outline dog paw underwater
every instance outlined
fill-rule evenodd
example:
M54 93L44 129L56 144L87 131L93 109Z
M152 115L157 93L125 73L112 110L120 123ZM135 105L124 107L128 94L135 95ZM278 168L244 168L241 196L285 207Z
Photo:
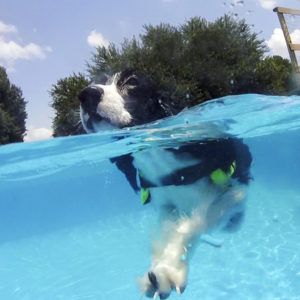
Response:
M138 285L143 296L155 299L167 299L174 292L182 294L186 289L190 254L193 248L202 243L196 243L201 238L211 245L220 246L220 242L205 237L212 229L221 228L232 231L235 227L239 227L245 212L246 188L250 180L250 169L252 157L248 147L240 138L225 136L221 138L207 138L199 140L192 140L173 148L166 148L154 147L111 158L111 162L122 172L135 192L141 194L141 205L145 205L145 210L150 202L156 207L159 221L159 240L152 238L150 242L152 249L150 267L138 281ZM142 74L126 70L111 77L106 84L93 84L87 87L79 94L81 117L82 123L87 133L91 133L109 129L129 127L148 123L169 116L168 112L150 78Z
M149 271L144 277L138 280L138 283L140 287L140 289L145 296L150 298L157 299L159 296L159 299L167 299L170 295L172 290L174 290L180 295L184 292L185 288L185 286L181 286L181 287L177 285L173 282L172 281L168 275L173 275L171 274L164 273L160 274L158 272L157 276L153 271Z

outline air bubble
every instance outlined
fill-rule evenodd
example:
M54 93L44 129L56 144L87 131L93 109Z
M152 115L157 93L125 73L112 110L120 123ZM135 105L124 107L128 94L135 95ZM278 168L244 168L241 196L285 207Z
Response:
M181 262L186 261L187 258L185 254L184 254L180 256L180 261L183 261Z

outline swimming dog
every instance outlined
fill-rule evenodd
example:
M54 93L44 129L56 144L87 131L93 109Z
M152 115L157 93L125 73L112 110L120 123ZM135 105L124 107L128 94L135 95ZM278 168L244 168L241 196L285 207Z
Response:
M164 299L168 298L173 289L180 295L186 289L189 255L197 239L216 227L221 226L229 228L242 219L245 200L245 186L249 183L252 157L247 146L239 139L227 136L223 138L211 138L198 141L191 141L173 148L163 148L155 147L110 159L125 175L131 186L136 192L140 192L143 205L152 202L158 207L160 214L160 238L153 239L152 246L151 267L138 282L142 294L148 297ZM150 77L128 70L113 75L106 84L92 84L81 91L78 97L80 101L80 114L83 126L87 133L99 132L106 129L130 127L147 123L169 116L169 110L162 100Z

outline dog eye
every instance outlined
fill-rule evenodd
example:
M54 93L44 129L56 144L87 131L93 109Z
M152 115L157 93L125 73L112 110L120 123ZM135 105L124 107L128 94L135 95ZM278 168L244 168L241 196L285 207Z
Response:
M134 77L132 77L128 79L126 83L126 85L137 86L139 85L139 81Z

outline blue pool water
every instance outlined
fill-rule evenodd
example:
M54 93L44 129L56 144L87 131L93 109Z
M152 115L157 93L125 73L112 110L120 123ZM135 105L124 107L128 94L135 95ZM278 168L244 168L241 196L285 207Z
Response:
M204 243L199 244L191 260L188 286L181 298L173 293L170 299L199 299L203 300L228 299L283 299L292 300L300 299L300 97L276 97L256 95L243 95L223 98L183 112L176 116L141 127L97 134L55 139L48 141L24 144L15 144L0 147L0 299L62 299L66 300L89 299L139 299L140 295L135 282L137 277L143 275L150 265L150 235L156 220L156 212L150 204L144 207L140 204L140 196L134 193L121 173L109 162L108 158L137 150L141 148L172 146L184 141L231 134L242 138L249 146L253 156L252 174L254 178L249 187L245 219L240 229L234 232L214 232L214 237L224 239L222 248L216 248Z

